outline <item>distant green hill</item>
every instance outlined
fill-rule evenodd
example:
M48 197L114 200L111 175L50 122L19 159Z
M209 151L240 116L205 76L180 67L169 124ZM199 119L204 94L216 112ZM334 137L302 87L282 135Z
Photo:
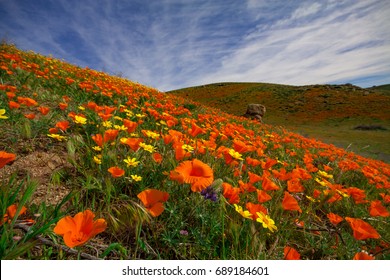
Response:
M170 92L203 104L220 109L228 113L239 115L244 115L248 103L259 103L266 106L267 111L263 119L266 124L280 125L309 137L318 138L326 142L335 144L344 148L349 148L358 153L387 161L390 161L390 145L388 140L390 135L390 85L377 86L372 88L361 88L351 84L337 85L316 85L298 86L264 83L233 83L223 82L175 90ZM358 126L370 128L380 128L376 130L354 130Z
M375 86L368 88L368 89L372 91L379 92L387 94L390 94L390 84L384 84L386 85Z

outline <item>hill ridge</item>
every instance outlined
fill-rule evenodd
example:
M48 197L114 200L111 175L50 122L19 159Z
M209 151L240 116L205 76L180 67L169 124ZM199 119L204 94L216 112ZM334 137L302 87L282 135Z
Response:
M387 144L388 132L390 128L390 95L386 90L387 86L364 89L351 84L337 85L316 85L296 86L266 83L216 83L186 88L168 92L220 109L228 113L240 116L244 114L248 103L259 103L266 106L267 110L263 122L275 125L280 125L309 137L319 137L319 139L328 143L334 143L344 148L349 147L351 143L356 143L355 152L359 152L363 149L362 154L387 161L390 161L390 145ZM353 130L359 126L365 126L380 127L388 130L381 133L374 131L364 134ZM329 134L333 128L334 135ZM362 148L370 146L368 150ZM314 125L318 126L316 131Z

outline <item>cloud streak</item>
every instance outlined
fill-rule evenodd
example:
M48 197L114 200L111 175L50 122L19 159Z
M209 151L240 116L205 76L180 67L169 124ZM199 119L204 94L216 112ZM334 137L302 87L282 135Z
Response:
M150 1L137 0L131 1L72 1L61 0L42 1L15 0L11 1L0 1L0 37L6 37L23 49L31 49L46 55L50 54L75 64L122 75L132 80L164 90L168 90L207 83L230 81L268 82L290 84L337 83L351 82L363 86L390 82L390 41L390 24L386 17L390 12L388 1L287 1L246 1L188 1L172 0Z
M215 80L238 81L259 81L294 84L325 83L333 83L356 80L369 76L379 76L390 72L389 34L389 25L385 15L390 11L388 5L379 2L371 5L358 4L342 9L335 7L322 10L317 6L299 7L292 13L290 18L285 18L278 21L264 31L261 26L244 39L242 45L222 61L222 65L218 72L202 81L207 83ZM307 17L314 17L308 20ZM377 21L372 19L377 17Z

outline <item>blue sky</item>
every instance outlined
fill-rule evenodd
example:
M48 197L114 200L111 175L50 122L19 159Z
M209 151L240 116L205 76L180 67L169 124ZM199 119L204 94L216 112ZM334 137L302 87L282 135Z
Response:
M0 37L24 50L31 50L46 55L51 55L77 65L124 76L129 79L164 91L215 82L264 82L296 85L352 83L362 87L390 83L390 0L322 0L318 1L256 0L51 0L0 0Z

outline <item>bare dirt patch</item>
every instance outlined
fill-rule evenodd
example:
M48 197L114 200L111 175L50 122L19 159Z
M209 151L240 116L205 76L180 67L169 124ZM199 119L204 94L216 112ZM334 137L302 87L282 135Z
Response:
M72 189L60 180L58 183L54 184L52 179L52 175L60 170L68 170L73 168L66 160L67 154L59 149L54 151L34 151L26 155L17 157L15 161L10 165L5 166L4 168L0 169L0 180L7 181L11 174L16 173L19 180L27 177L38 182L38 186L32 197L32 203L37 204L44 202L49 205L54 205L61 201Z

